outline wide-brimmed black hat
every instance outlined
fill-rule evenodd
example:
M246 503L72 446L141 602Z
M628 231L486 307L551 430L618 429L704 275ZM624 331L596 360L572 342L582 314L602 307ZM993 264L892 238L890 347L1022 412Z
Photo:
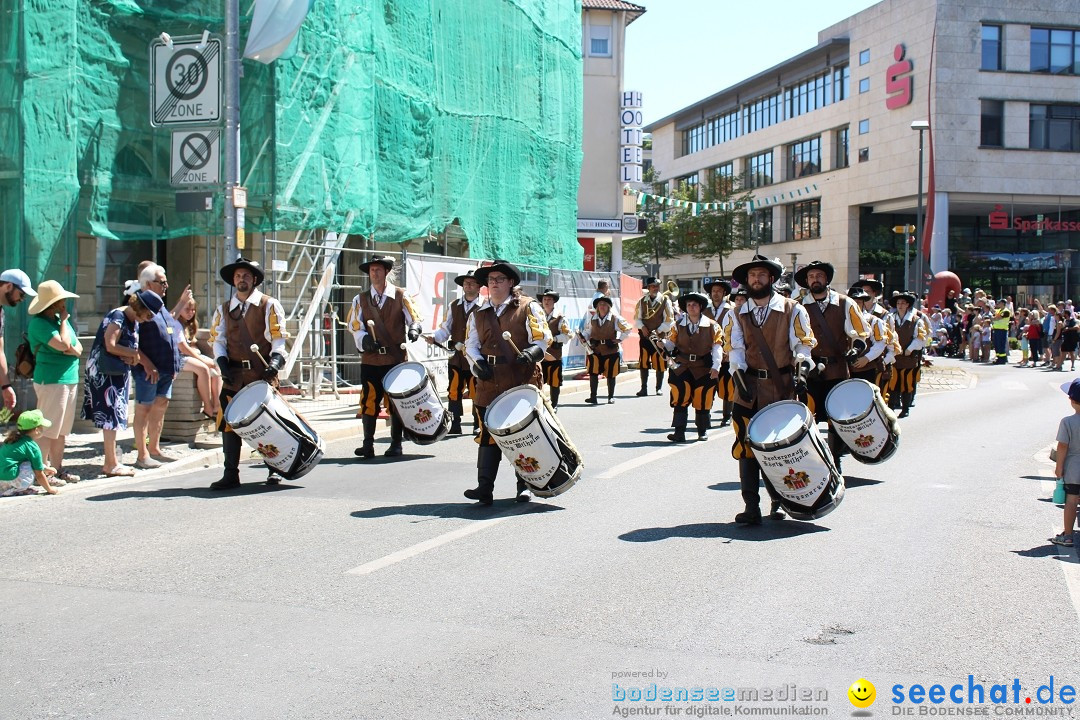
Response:
M360 272L367 273L373 264L378 264L383 266L388 273L393 270L395 263L394 257L386 256L379 257L376 257L360 265L359 268Z
M692 300L699 303L699 307L703 310L710 305L710 300L704 294L694 291L679 295L678 303L681 310L685 312L687 303Z
M613 300L609 297L605 295L600 296L595 298L592 302L593 307L597 309L599 302L604 302L608 303L610 307L613 307Z
M725 288L725 294L730 294L732 286L730 282L723 279L717 278L711 280L703 286L705 291L711 293L712 288L719 285Z
M254 285L257 287L264 281L265 275L258 263L240 256L235 262L224 266L219 272L220 277L229 285L233 285L233 277L237 269L247 269L254 275Z
M778 260L770 259L761 255L755 255L751 260L736 267L732 274L732 278L741 285L746 285L748 272L752 268L760 267L765 268L771 271L775 279L779 279L783 272L783 266Z
M496 259L491 265L480 267L475 272L475 276L478 282L482 285L486 285L489 274L494 271L499 271L511 278L513 286L517 286L520 282L520 273L517 268L506 260Z
M466 274L459 275L454 278L454 282L459 286L463 286L464 281L467 279L471 279L475 280L479 283L476 277L475 270L472 269L465 273Z
M872 297L861 285L855 285L847 291L847 296L853 300L866 300Z
M645 287L648 287L652 285L660 285L660 282L658 278L651 276L646 279L645 283Z
M557 303L560 299L560 294L551 289L545 289L540 298L551 297Z
M809 284L807 280L807 275L810 270L820 270L824 272L826 276L826 285L830 284L834 276L835 270L832 264L825 262L815 260L804 266L794 273L794 280L799 286L808 288Z
M896 291L889 301L892 306L895 307L898 300L906 300L911 305L915 305L916 297L914 293L909 291Z
M732 298L741 297L748 298L749 296L748 290L746 286L741 286L732 292Z
M864 287L869 286L873 291L879 295L883 292L883 284L880 280L866 278L866 279L858 279L854 285Z

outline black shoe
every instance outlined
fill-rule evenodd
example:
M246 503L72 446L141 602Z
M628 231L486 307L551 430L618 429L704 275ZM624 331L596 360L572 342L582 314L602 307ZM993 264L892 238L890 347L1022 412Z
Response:
M532 498L530 491L526 483L518 480L517 487L517 494L515 500L520 503L530 502Z
M460 422L453 422L448 431L448 435L462 435L462 430Z
M898 414L897 418L904 418L909 416L909 411L908 409L904 409Z
M685 432L681 431L677 431L677 432L666 435L670 442L671 441L677 443L685 443L686 441Z
M735 516L735 522L740 524L755 525L760 525L762 522L762 517L759 509L756 508L752 509L748 509L743 512L739 513Z
M731 420L730 416L724 416L721 421L720 426L720 427L724 427L730 424Z
M703 430L698 432L698 440L700 441L704 441L708 439L708 434L707 430Z
M241 486L239 479L223 478L212 483L208 489L217 491L222 490L233 489Z
M659 386L655 388L655 395L659 396L660 395L662 394L662 388L663 387Z
M787 516L782 506L779 502L773 501L771 504L770 513L770 517L776 519L783 519Z
M469 489L464 492L464 496L468 499L476 501L484 505L491 506L493 503L493 494L489 491L485 491L478 487L474 489Z
M391 444L389 448L384 452L384 457L397 457L403 454L402 450L402 446L399 444Z
M648 396L648 392L646 388L643 387L641 390L636 393L636 397L641 397Z
M371 458L375 456L375 452L373 446L364 445L354 450L354 455L358 457L367 458Z
M587 404L597 405L597 400L595 396L587 398L583 401Z

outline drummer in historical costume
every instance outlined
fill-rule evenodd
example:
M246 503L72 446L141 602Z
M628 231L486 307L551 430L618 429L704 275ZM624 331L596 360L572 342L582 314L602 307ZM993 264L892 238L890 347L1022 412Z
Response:
M896 311L895 328L901 352L896 356L895 369L891 380L889 405L894 409L899 407L901 411L897 417L908 417L917 381L921 351L928 339L923 324L918 316L917 310L913 307L917 296L905 290L892 296L892 303Z
M445 320L431 336L423 336L426 342L443 344L451 353L448 362L448 403L452 419L448 435L462 435L461 422L463 411L463 399L467 393L470 399L475 398L475 382L464 354L464 348L457 350L458 344L464 344L467 328L468 316L484 302L479 296L480 286L472 269L466 273L455 277L454 281L463 291L462 296L451 303ZM474 415L474 430L479 432L479 424Z
M541 296L541 301L549 331L553 339L548 349L550 360L545 358L541 363L543 382L548 385L552 408L557 410L563 379L563 365L562 360L563 348L570 340L571 329L565 317L557 310L556 306L560 299L560 294L548 288Z
M761 518L759 487L763 479L761 470L748 442L747 429L755 413L773 402L795 399L795 375L809 370L811 351L816 343L805 307L794 300L775 294L773 286L783 270L780 262L759 255L734 269L733 279L746 288L750 299L738 310L726 346L736 390L736 401L733 411L733 424L737 436L731 452L739 462L740 482L745 509L736 515L735 522L747 524L760 524ZM772 514L781 514L778 496L766 480L766 488L772 498Z
M361 356L359 415L362 421L364 443L353 452L359 457L370 458L375 456L374 439L380 406L384 403L384 378L394 366L407 361L407 351L402 347L406 340L414 341L422 334L421 317L404 289L392 284L393 258L386 256L372 259L360 265L360 271L369 275L370 289L353 297L347 322ZM402 454L403 425L395 413L391 412L391 443L384 456L395 457Z
M464 492L465 497L490 506L493 501L493 491L502 453L484 424L485 413L491 402L504 391L526 384L542 387L540 363L552 339L541 305L517 289L521 275L515 266L504 260L495 260L492 265L479 268L475 274L477 281L488 287L488 302L469 315L466 348L472 363L472 371L477 380L474 406L481 423L478 452L478 486ZM527 503L531 497L526 484L518 479L516 500ZM509 333L509 339L504 339L504 333Z
M859 369L866 365L857 357L866 349L869 330L864 321L862 309L848 297L830 288L835 268L829 263L815 260L799 269L794 275L796 283L807 290L801 301L808 314L816 342L811 357L815 370L810 373L807 383L808 405L817 422L825 422L828 428L828 442L837 471L841 466L841 457L848 449L828 421L825 404L829 391L841 382L850 378L849 362L861 363Z
M221 268L219 276L236 291L234 296L216 309L211 326L210 341L223 384L220 399L218 426L222 433L224 468L223 477L209 486L213 491L239 487L239 464L242 440L224 420L229 403L243 387L262 380L276 385L278 373L285 363L284 311L279 301L257 290L266 277L258 263L239 256L236 261ZM281 480L271 472L267 484L277 484ZM251 349L254 344L259 352Z
M877 383L883 397L888 401L888 391L893 371L898 344L894 327L894 322L895 315L882 305L880 299L883 289L882 283L878 280L870 278L863 278L856 281L855 286L860 288L868 294L870 298L863 302L864 308L873 316L880 319L887 333L885 349L882 356L883 364L882 372Z
M880 388L881 379L884 369L884 357L891 335L884 321L876 316L870 311L874 300L862 287L854 286L848 291L848 296L856 305L862 309L864 322L868 328L867 347L857 358L851 367L851 377L865 380Z
M714 279L703 287L710 297L710 302L703 312L718 323L726 338L731 332L731 324L734 320L734 306L728 300L731 290L731 283L721 279ZM723 414L721 422L721 427L728 425L731 419L731 413L735 392L730 373L729 364L725 356L720 368L716 386L716 394L721 399Z
M695 424L699 441L707 439L712 401L723 357L724 334L719 324L702 310L708 305L708 299L700 293L692 292L681 296L678 301L683 314L671 329L662 344L672 357L668 374L670 389L670 404L674 411L674 433L668 435L669 440L678 443L686 442L685 432L688 421L688 407L692 405L695 411Z
M597 395L599 375L603 374L607 380L608 404L614 403L614 391L621 360L620 343L632 329L629 323L612 310L613 306L612 300L607 297L599 297L593 300L594 312L587 313L584 319L581 334L584 341L591 348L585 361L590 383L590 396L584 400L589 404L598 404Z
M660 281L653 276L646 279L647 293L635 304L634 325L640 335L639 370L641 378L641 388L636 396L648 396L648 377L650 368L656 372L655 391L659 396L663 384L666 361L661 349L656 347L653 338L663 338L671 329L674 319L673 307L669 295L660 293Z

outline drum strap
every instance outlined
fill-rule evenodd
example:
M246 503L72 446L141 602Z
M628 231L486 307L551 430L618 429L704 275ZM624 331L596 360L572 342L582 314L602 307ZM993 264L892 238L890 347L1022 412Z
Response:
M493 305L490 312L486 313L488 317L489 331L494 334L491 336L499 342L500 351L505 361L509 363L514 361L515 357L512 352L507 341L502 339L502 330ZM517 304L511 303L503 312L513 312Z
M370 318L366 318L374 321L378 342L385 343L389 338L389 334L381 314L381 309L371 298L370 290L363 295L366 301L364 310L370 308ZM385 345L388 354L400 363L404 360L402 352L399 347L392 347ZM395 288L395 298L400 298L400 288ZM386 298L383 303L390 301L390 298Z
M761 353L767 365L772 379L778 391L781 398L787 398L791 388L786 388L780 374L780 372L770 346L760 328L752 321L748 323L755 341L758 343L761 349Z
M829 345L834 348L837 348L840 353L844 352L845 348L838 343L820 307L816 301L807 306L810 314L818 321L821 330L821 334Z

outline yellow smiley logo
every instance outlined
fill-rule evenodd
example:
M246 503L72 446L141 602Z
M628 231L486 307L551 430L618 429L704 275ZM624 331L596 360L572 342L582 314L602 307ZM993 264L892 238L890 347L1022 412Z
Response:
M874 685L865 679L860 678L849 687L848 692L848 697L853 706L860 708L866 708L873 704L876 698L876 691Z

